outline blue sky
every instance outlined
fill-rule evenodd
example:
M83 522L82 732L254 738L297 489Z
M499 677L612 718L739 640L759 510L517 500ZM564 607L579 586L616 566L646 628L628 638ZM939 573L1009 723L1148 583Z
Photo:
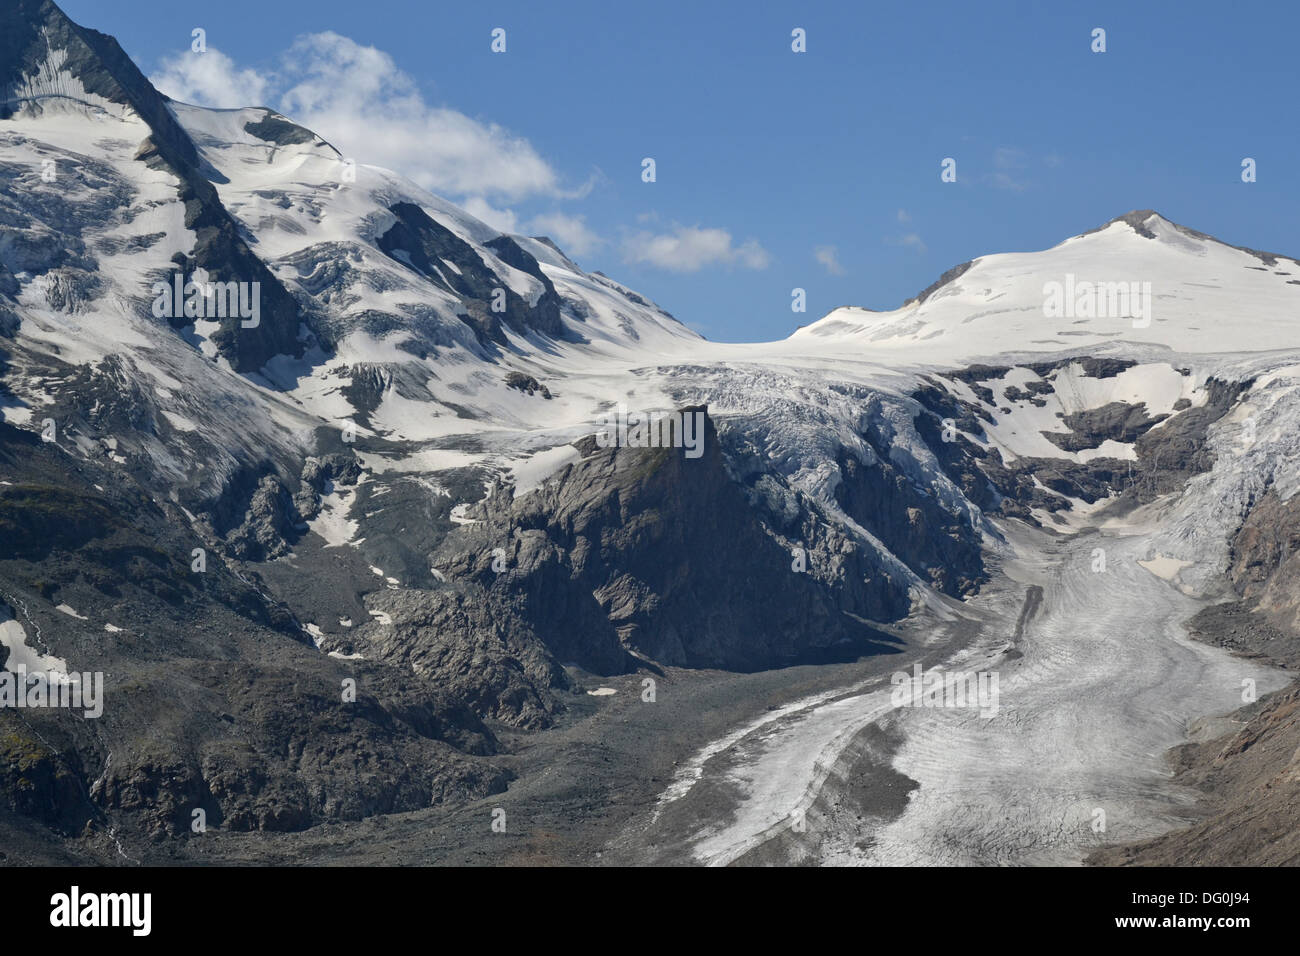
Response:
M392 166L448 198L524 232L549 232L587 269L598 269L640 291L713 340L762 340L782 337L840 304L892 309L956 263L987 253L1045 248L1134 208L1154 208L1173 220L1241 245L1300 255L1300 157L1295 39L1300 33L1300 4L1278 2L1236 6L1220 2L900 4L505 2L452 4L365 0L233 0L187 9L171 0L62 0L73 20L114 35L148 75L207 105L270 105L303 120L359 161ZM790 312L793 287L807 289L808 313ZM940 162L957 159L957 183L940 182ZM1241 182L1242 158L1257 160L1258 182ZM194 27L206 30L207 54L189 51ZM807 53L791 52L791 29L806 29ZM506 53L491 52L491 30L506 29ZM642 158L655 158L657 182L642 182ZM1090 51L1095 27L1106 29L1106 53Z

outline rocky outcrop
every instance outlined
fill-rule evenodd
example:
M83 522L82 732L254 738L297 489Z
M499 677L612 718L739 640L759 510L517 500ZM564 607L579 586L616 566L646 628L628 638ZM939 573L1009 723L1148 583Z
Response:
M404 686L384 673L362 672L354 702L329 685L300 673L211 663L184 671L201 699L214 692L225 709L212 716L213 731L192 737L193 713L172 715L181 723L163 722L163 733L112 762L91 790L92 799L105 810L139 814L140 825L154 837L190 833L195 809L203 809L207 825L229 830L295 831L326 821L354 820L472 798L504 790L510 773L475 758L494 752L496 742L472 714L428 688Z
M88 798L84 776L76 754L65 755L57 752L30 730L14 711L0 710L0 807L10 813L30 818L65 835L79 835L98 814Z
M1135 500L1143 504L1160 495L1180 490L1191 477L1210 471L1216 457L1206 441L1210 426L1222 419L1253 383L1249 380L1227 381L1211 377L1205 384L1206 400L1203 404L1182 411L1137 438L1135 445L1138 460L1134 467L1135 477L1126 489Z
M408 589L377 592L367 598L367 607L377 619L360 627L339 646L410 670L423 681L442 690L482 717L531 731L549 726L564 706L560 692L569 688L569 680L560 664L562 647L550 648L527 613L522 599L472 585L435 591ZM626 670L625 653L614 647L592 649L581 659L607 670ZM582 644L578 633L573 634L572 644Z
M528 395L538 394L543 398L549 400L553 397L548 388L539 382L535 377L516 371L512 371L506 375L506 383L508 387L518 390Z
M933 496L923 493L884 457L867 466L851 455L842 454L838 462L842 478L835 491L836 499L847 514L876 537L914 572L938 591L957 597L973 593L986 577L982 561L980 537L976 529L941 507Z
M1121 402L1112 402L1097 408L1066 414L1061 420L1071 431L1067 433L1044 431L1041 434L1063 450L1071 452L1097 448L1107 440L1130 444L1146 433L1155 425L1169 417L1165 415L1149 416L1145 403L1132 404Z
M969 386L979 401L959 400L932 378L911 393L922 409L916 425L948 475L981 508L1040 524L1034 512L1054 513L1070 507L1073 498L1090 504L1113 496L1115 507L1132 507L1181 490L1192 477L1211 470L1216 458L1207 441L1209 427L1226 415L1252 382L1207 379L1205 403L1194 407L1179 402L1173 414L1150 415L1144 403L1111 402L1093 409L1059 415L1071 431L1040 433L1066 453L1099 448L1107 439L1134 446L1135 460L1098 457L1079 462L1067 458L1019 457L1006 461L996 446L980 447L962 433L985 439L984 423L992 424L997 401L992 389L982 383L1003 378L1011 367L977 365L944 374ZM1137 363L1130 360L1084 356L1023 365L1041 377L1069 364L1078 364L1086 377L1111 378ZM1041 380L1006 394L1013 401L1026 400L1041 407L1041 396L1053 390Z
M1228 573L1238 594L1256 611L1282 631L1300 634L1300 495L1284 500L1275 489L1270 489L1253 507L1233 541L1231 552L1231 563Z
M213 551L199 570L191 562L195 536L178 508L156 502L121 471L70 458L56 445L0 421L0 583L6 620L17 620L34 650L68 661L71 669L104 674L102 715L91 720L65 709L0 710L0 806L68 836L111 825L126 835L193 838L194 810L204 810L207 826L241 830L287 830L471 799L504 790L511 772L494 761L498 741L470 706L445 688L412 677L410 668L328 657L312 646L286 609L272 602L250 569L238 573ZM335 453L309 461L303 484L354 479L357 465L350 455Z
M293 123L280 114L267 110L262 118L256 122L249 122L244 125L244 132L280 146L298 145L318 142L320 138L310 131Z
M837 528L813 503L768 474L746 486L731 477L712 422L707 417L702 455L692 459L680 448L601 448L593 437L578 443L580 458L533 492L517 497L503 486L468 513L476 523L449 535L433 556L433 565L455 590L455 594L375 594L371 606L392 620L368 625L358 634L357 649L406 663L459 687L485 678L470 672L471 648L505 647L523 663L519 685L488 679L494 697L505 687L512 721L533 725L546 718L545 688L557 686L554 663L575 664L598 674L631 670L639 656L667 664L751 670L868 649L879 635L866 621L893 619L908 611L908 583L885 569L874 551ZM478 655L493 673L491 652Z
M487 244L504 262L530 275L539 285L539 293L531 302L522 297L492 271L470 245L433 219L421 208L409 202L398 202L389 209L397 220L375 240L385 253L420 273L425 279L460 297L465 311L463 318L483 339L502 344L506 341L500 322L507 322L518 332L537 331L557 338L563 330L560 312L561 300L550 280L543 274L535 259L507 237L501 237ZM441 265L444 260L456 267L449 269Z
M240 469L227 481L222 494L205 513L211 536L232 556L241 560L259 562L284 556L306 531L307 523L319 513L322 495L335 486L355 485L361 474L361 465L353 454L329 453L306 458L298 483L279 475L268 461L257 469Z

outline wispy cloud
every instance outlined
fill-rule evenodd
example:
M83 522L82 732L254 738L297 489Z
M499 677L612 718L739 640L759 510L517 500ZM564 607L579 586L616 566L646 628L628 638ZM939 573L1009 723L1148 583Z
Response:
M833 245L825 245L814 248L814 257L826 270L828 274L837 276L845 274L845 270L838 259L837 248Z
M885 241L889 244L913 249L919 253L924 254L927 250L927 246L920 235L914 232L910 232L896 237L887 237Z
M722 264L758 270L765 269L771 262L770 256L757 240L750 239L736 246L730 233L726 229L714 228L686 227L677 225L668 233L654 233L644 230L629 234L623 239L622 250L624 261L630 263L642 263L677 272L696 272L705 267Z
M994 166L1000 169L1023 169L1027 165L1024 151L1014 147L1003 146L995 149L993 158Z
M1023 191L1030 185L1023 175L1029 164L1027 156L1024 151L1014 147L1001 146L995 149L993 156L993 171L989 176L990 183L997 188L1012 191Z

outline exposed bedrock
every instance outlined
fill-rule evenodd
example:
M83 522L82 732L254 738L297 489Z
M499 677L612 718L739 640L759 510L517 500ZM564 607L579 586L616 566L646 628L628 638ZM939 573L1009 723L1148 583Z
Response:
M693 459L681 448L601 448L593 437L577 443L581 457L535 491L517 498L502 487L469 513L480 522L451 535L434 555L434 566L458 585L480 587L491 600L515 607L558 660L606 674L633 666L629 651L662 663L747 670L863 650L878 636L866 620L891 620L908 611L907 582L883 570L869 549L826 520L818 506L767 474L747 486L731 478L712 420L707 418L703 454Z

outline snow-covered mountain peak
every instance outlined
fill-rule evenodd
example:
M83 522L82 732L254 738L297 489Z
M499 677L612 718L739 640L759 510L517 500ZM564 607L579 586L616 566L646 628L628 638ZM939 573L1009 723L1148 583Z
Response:
M824 338L857 345L878 356L905 351L909 359L923 363L962 365L996 356L1123 344L1188 353L1227 353L1268 351L1300 345L1300 263L1293 258L1233 246L1144 209L1115 218L1103 226L1042 251L983 256L950 270L940 281L898 309L886 312L843 307L793 334L796 340Z

